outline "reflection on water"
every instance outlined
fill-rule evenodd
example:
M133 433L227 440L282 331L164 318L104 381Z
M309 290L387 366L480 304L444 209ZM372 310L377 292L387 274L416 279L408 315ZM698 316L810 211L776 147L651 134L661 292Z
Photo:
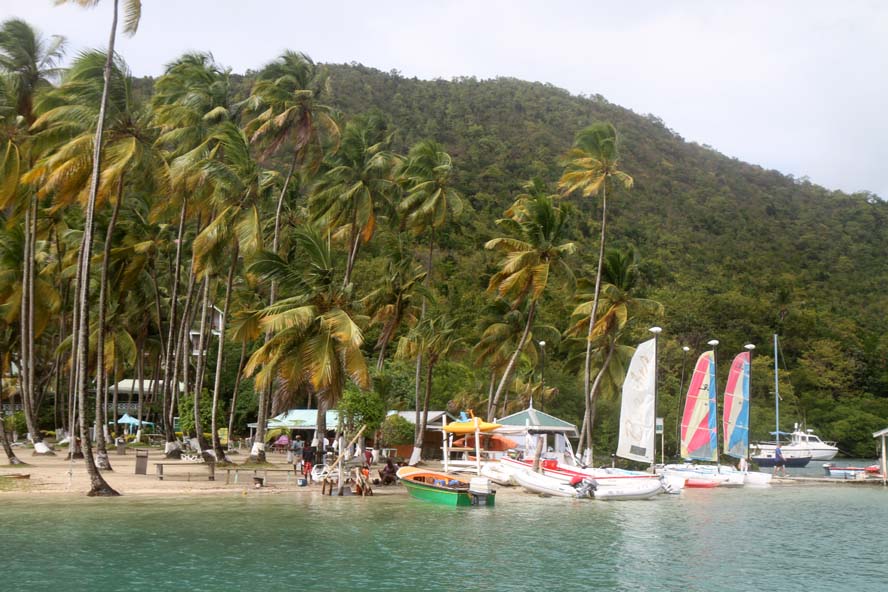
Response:
M304 494L256 495L175 500L129 497L111 500L63 499L8 500L0 506L4 548L10 558L2 577L17 588L86 590L135 589L243 590L320 589L427 590L489 589L494 590L562 590L570 588L621 590L776 590L775 577L805 591L883 590L886 574L882 525L888 523L888 492L880 487L779 487L739 490L694 490L645 502L588 502L520 495L502 495L496 508L452 509L396 496L329 498Z

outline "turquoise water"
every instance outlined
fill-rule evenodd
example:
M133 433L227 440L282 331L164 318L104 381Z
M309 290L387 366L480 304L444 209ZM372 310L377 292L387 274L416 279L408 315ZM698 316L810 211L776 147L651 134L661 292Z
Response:
M764 489L694 490L645 502L585 502L517 494L501 495L495 508L446 508L400 496L323 498L316 494L240 495L173 500L130 496L111 500L57 498L7 499L0 506L3 548L2 590L318 590L566 590L570 589L744 591L748 590L863 591L888 589L884 526L888 523L888 489L872 486L779 486Z

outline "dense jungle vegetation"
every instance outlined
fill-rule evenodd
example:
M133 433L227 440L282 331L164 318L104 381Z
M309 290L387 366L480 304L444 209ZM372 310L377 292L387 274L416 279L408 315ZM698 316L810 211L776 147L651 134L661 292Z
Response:
M342 397L379 399L385 408L473 409L480 415L501 416L530 404L581 425L599 457L615 450L620 384L634 345L650 337L649 326L660 325L659 414L665 417L667 454L674 454L681 389L708 340L718 339L720 392L732 357L753 343L751 434L763 439L774 426L773 334L780 334L781 428L801 421L855 456L875 453L871 432L884 427L888 413L887 204L871 193L846 194L726 157L710 147L689 143L654 116L636 114L597 96L576 96L550 85L503 78L423 81L358 65L319 65L303 54L287 52L258 72L233 75L208 54L188 54L168 65L159 79L131 78L123 58L85 51L65 71L55 71L60 49L20 21L5 21L0 36L2 147L0 274L3 398L24 402L23 427L33 434L105 418L119 378L143 377L155 386L139 396L139 415L163 424L173 453L172 417L188 417L187 428L212 437L200 447L223 457L215 427L243 433L247 424L295 406L336 406ZM104 122L97 181L92 183L96 123ZM77 408L87 383L99 396L94 408ZM606 256L599 258L604 195L607 200ZM212 306L225 315L217 327Z

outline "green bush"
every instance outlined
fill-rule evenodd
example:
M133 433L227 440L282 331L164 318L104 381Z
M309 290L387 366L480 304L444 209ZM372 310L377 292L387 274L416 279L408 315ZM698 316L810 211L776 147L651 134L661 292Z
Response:
M399 415L390 415L383 421L381 429L383 442L388 445L400 445L412 443L414 436L414 425Z

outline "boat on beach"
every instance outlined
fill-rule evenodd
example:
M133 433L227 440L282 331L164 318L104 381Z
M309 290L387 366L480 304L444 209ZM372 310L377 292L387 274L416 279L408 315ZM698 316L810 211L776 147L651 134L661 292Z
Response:
M649 499L665 492L663 485L659 480L649 480L639 483L624 483L620 485L602 486L592 477L575 476L568 482L528 470L514 472L514 479L525 489L531 492L549 496L566 497L581 499L596 499L606 501Z
M469 477L413 467L401 467L396 474L409 493L414 498L450 506L493 506L495 502L495 491L490 488L488 479L483 477Z

